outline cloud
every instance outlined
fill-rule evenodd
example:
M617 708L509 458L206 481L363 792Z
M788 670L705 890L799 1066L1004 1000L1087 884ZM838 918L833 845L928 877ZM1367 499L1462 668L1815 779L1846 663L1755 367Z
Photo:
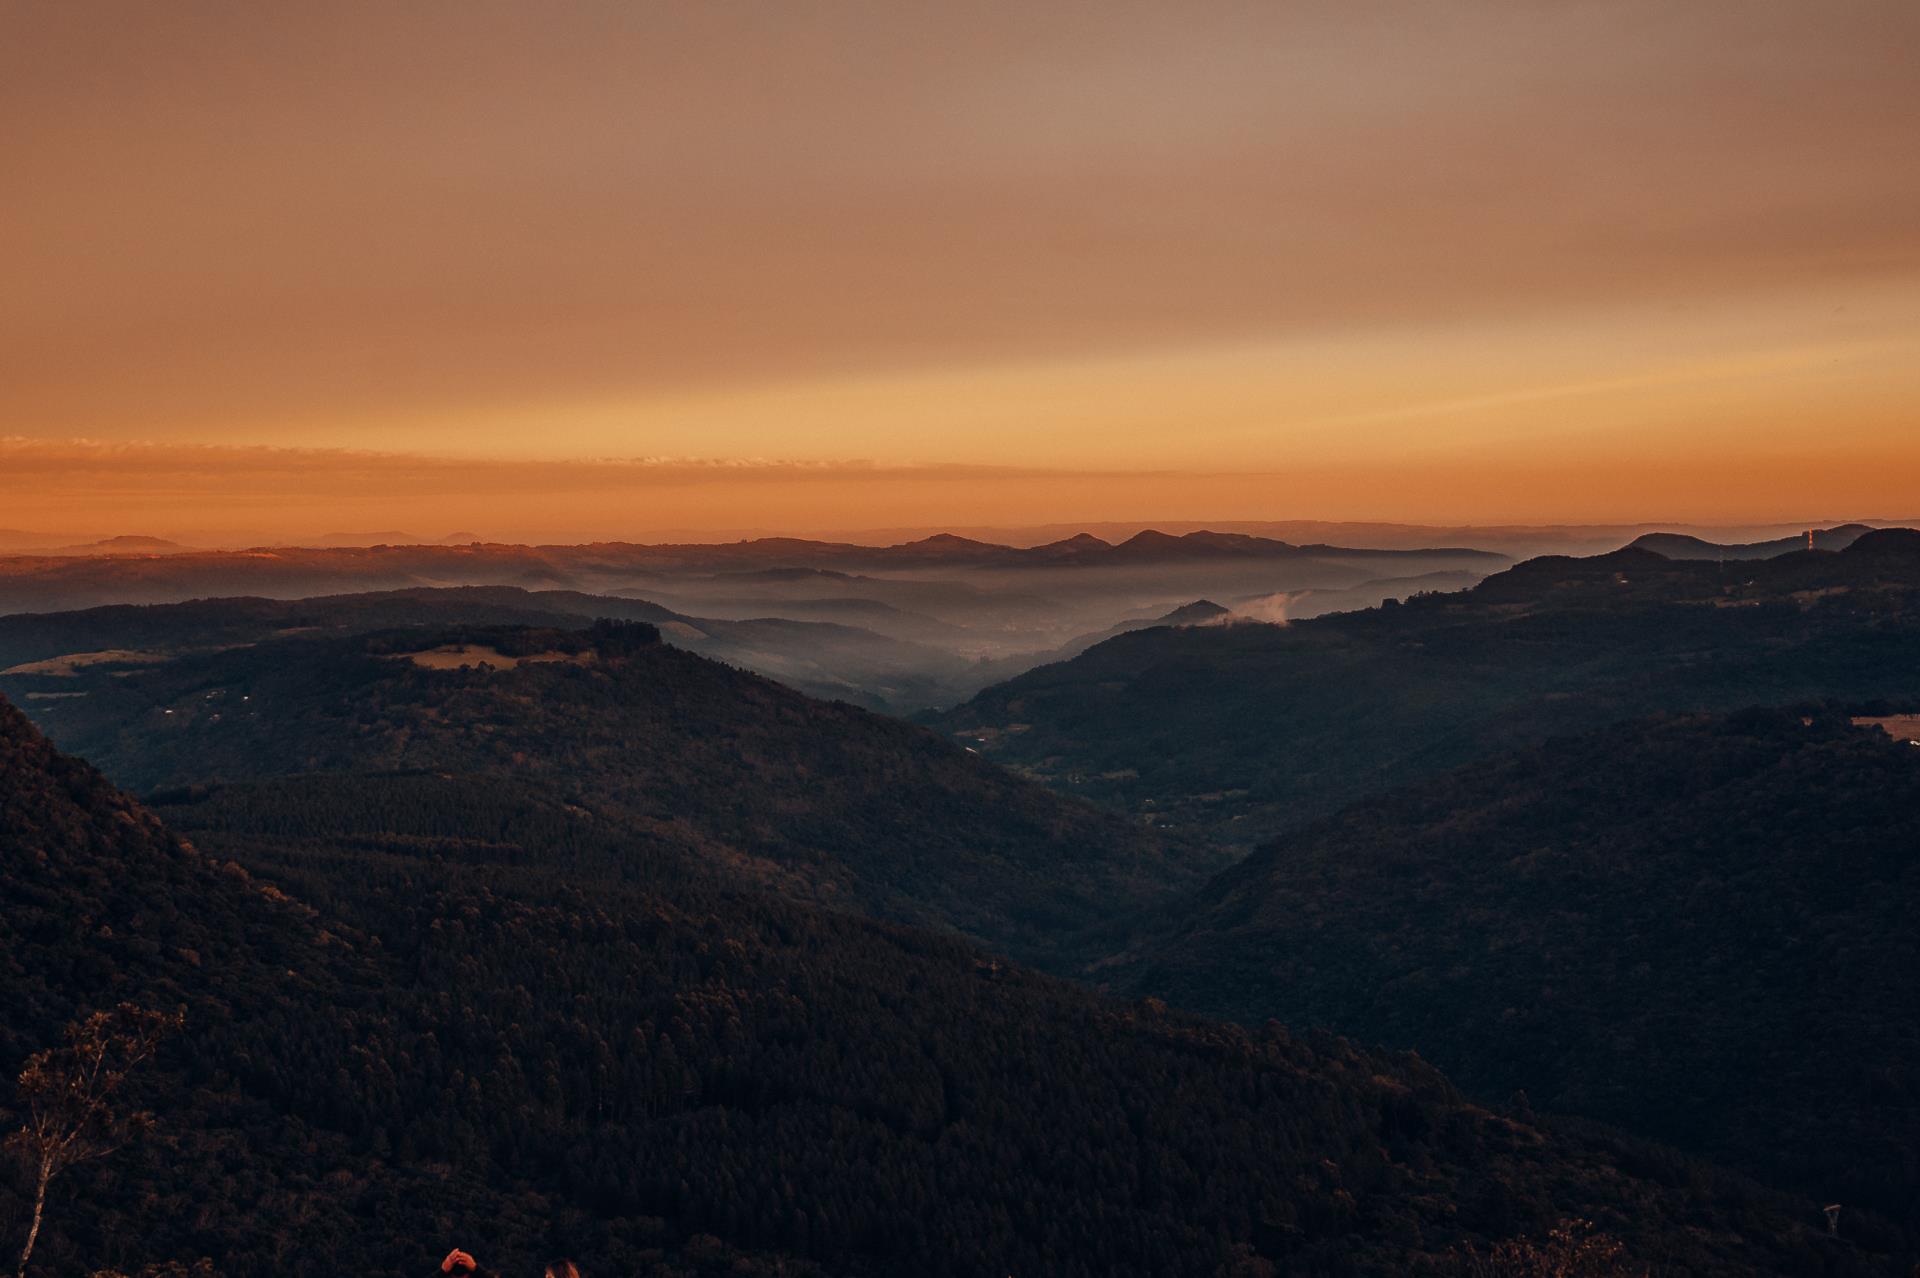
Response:
M520 460L357 450L0 437L6 527L73 536L149 532L199 544L296 540L346 528L399 528L434 537L456 528L506 540L670 539L839 532L863 528L1130 522L1299 519L1395 520L1436 523L1631 521L1817 522L1911 516L1911 433L1851 443L1810 431L1795 449L1709 450L1650 459L1633 449L1589 451L1570 462L1523 451L1442 458L1421 454L1353 460L1309 459L1271 469L1186 470L684 457Z
M1911 85L1920 9L1907 0L1744 0L1327 4L1317 0L1073 3L698 5L582 0L522 21L515 6L463 6L453 15L365 0L260 7L242 23L218 10L103 2L25 7L0 46L1 156L10 180L0 226L10 270L0 301L0 419L30 433L371 444L402 452L446 447L405 423L457 421L515 404L656 398L928 370L951 371L1394 332L1437 338L1462 325L1570 326L1594 310L1674 311L1920 277L1920 166L1889 161L1920 149ZM876 451L772 411L738 424L719 452L828 456ZM607 452L601 432L562 421L548 427L556 451ZM967 424L948 421L923 455L964 456ZM1217 447L1204 421L1180 427L1197 453ZM1044 439L1057 420L1043 411L1023 431Z
M51 439L0 435L0 466L11 476L76 485L94 482L290 483L304 488L366 483L410 493L512 491L568 491L606 487L637 488L725 483L790 483L860 481L904 482L925 479L959 482L1060 475L1030 468L955 464L885 465L866 459L839 460L652 456L561 459L516 459L445 456L358 449L188 443L149 440Z
M490 538L582 540L634 536L666 529L751 533L844 527L855 524L1014 517L1069 492L1117 488L1138 494L1164 487L1172 477L1152 473L1077 471L967 464L884 464L868 460L666 457L525 460L425 455L364 450L23 437L0 436L0 471L8 482L8 525L36 530L87 533L186 529L217 540L294 539L349 525L474 527Z

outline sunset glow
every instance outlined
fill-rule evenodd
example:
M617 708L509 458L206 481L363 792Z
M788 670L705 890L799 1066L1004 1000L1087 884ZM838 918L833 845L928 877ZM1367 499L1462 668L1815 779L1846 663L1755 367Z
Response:
M1777 520L1912 516L1920 452L1920 10L1902 0L1686 4L1029 6L571 4L541 11L504 7L39 5L11 14L0 55L6 289L0 291L0 528L311 536L345 523L514 538L640 537L663 529L782 530L1113 519Z

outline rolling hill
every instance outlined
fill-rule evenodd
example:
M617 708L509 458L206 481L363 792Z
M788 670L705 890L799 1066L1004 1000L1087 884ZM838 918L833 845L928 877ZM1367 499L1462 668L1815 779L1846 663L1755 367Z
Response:
M1540 1110L1581 1114L1668 1140L1830 1200L1872 1205L1920 1235L1920 1005L1913 990L1920 952L1911 920L1920 908L1920 750L1831 711L1750 710L1719 717L1678 717L1612 727L1483 763L1358 805L1265 847L1190 899L1142 921L1096 973L1115 988L1257 1023L1271 1016L1418 1050L1475 1093L1504 1097L1521 1088Z
M776 886L789 895L913 922L952 927L1023 954L1042 952L1059 935L1190 885L1225 862L1216 851L1176 842L1019 779L925 730L841 703L820 703L775 683L665 645L646 623L599 623L590 632L510 627L418 628L343 638L287 638L139 664L87 666L74 676L20 676L8 682L66 690L25 703L53 737L135 791L299 779L304 789L278 788L279 801L307 807L318 777L348 776L323 807L370 822L366 835L431 809L416 783L403 799L391 775L423 773L491 795L537 790L546 804L578 809L585 825L628 830L633 847L618 876ZM535 816L506 817L485 801L456 813L453 835L482 843L506 843L502 829Z
M491 543L268 546L240 550L83 556L15 555L0 558L0 611L71 609L110 603L152 603L240 593L287 597L436 585L532 585L603 592L663 573L694 575L811 567L849 573L964 575L972 572L1073 570L1092 580L1104 572L1171 566L1187 573L1211 565L1233 570L1252 564L1282 565L1295 586L1351 584L1379 574L1380 564L1405 565L1408 572L1463 568L1490 572L1508 561L1496 554L1460 547L1381 550L1291 543L1258 537L1198 532L1178 537L1147 531L1116 545L1091 537L1075 537L1047 547L1013 547L942 534L887 547L774 537L733 543L647 545L621 542L535 546Z
M643 599L502 586L409 589L287 600L252 597L202 599L170 604L110 605L73 611L0 615L0 673L80 654L127 652L166 656L251 643L292 634L352 634L396 627L469 624L575 626L600 618L647 621L659 626L673 645L767 675L814 696L843 699L874 709L901 712L953 702L993 679L992 668L927 645L893 639L859 627L773 617L727 620L682 614Z
M1464 548L1390 551L1287 544L1263 538L1196 533L1181 537L1145 533L1118 544L1076 536L1045 547L1012 547L944 535L884 547L778 538L717 545L592 545L394 544L256 548L242 551L0 556L0 623L11 614L87 613L100 627L130 619L105 612L111 607L193 605L175 619L219 613L222 600L246 615L266 615L265 601L312 601L300 616L371 614L386 604L356 605L355 595L388 594L413 600L422 612L441 601L432 592L464 588L493 594L445 599L449 621L482 620L554 624L553 615L642 619L669 626L670 641L781 679L804 690L900 714L949 705L1046 659L1078 636L1105 631L1119 619L1157 615L1206 592L1225 598L1359 587L1390 565L1412 574L1442 570L1476 579L1507 561ZM126 650L130 645L103 641L65 651ZM491 619L475 615L475 603L497 608ZM299 624L341 624L327 617Z
M1120 635L1151 628L1223 625L1234 616L1230 610L1210 600L1198 599L1158 616L1125 619L1104 630L1075 637L1046 655L1045 662L1068 660L1093 646Z
M1415 596L1400 604L1287 624L1149 630L1116 637L1067 662L1039 667L926 721L1028 775L1132 814L1246 847L1363 797L1546 737L1662 711L1711 710L1815 698L1910 700L1920 693L1920 532L1885 530L1864 535L1840 552L1802 552L1740 565L1671 560L1638 548L1587 559L1552 557L1528 561L1460 593Z
M1808 535L1775 538L1757 542L1731 543L1710 541L1690 534L1661 532L1643 534L1631 543L1631 547L1651 551L1670 559L1752 560L1772 558L1803 549L1841 551L1861 536L1874 530L1871 524L1847 524L1829 528L1808 530Z
M10 1071L75 1011L117 999L184 1009L187 1023L143 1098L162 1115L158 1135L60 1184L40 1256L60 1272L206 1256L228 1274L422 1271L456 1241L510 1272L564 1250L601 1273L800 1275L1197 1274L1468 1274L1467 1248L1579 1215L1622 1239L1635 1262L1693 1274L1893 1274L1901 1262L1869 1218L1834 1240L1817 1231L1817 1209L1633 1140L1513 1118L1467 1103L1428 1065L1270 1027L1256 1034L1143 1005L1111 1005L1058 981L987 963L957 942L759 897L573 884L551 867L450 865L415 852L272 847L248 871L185 844L86 765L58 754L12 709L0 702L1 1068Z

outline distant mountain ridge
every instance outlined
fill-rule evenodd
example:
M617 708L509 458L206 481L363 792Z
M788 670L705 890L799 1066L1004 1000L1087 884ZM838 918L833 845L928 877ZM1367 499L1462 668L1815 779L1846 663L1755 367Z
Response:
M1469 549L1377 550L1308 546L1238 535L1194 533L1181 537L1146 532L1116 545L1085 536L1035 548L1002 546L944 534L887 547L773 538L727 544L649 545L622 543L534 546L501 544L260 547L237 551L172 552L143 564L133 558L14 554L0 557L0 612L52 610L111 602L172 602L212 593L302 596L370 589L453 584L537 584L573 588L599 589L609 576L648 571L722 571L732 568L818 568L848 571L937 567L985 569L1126 567L1187 562L1295 562L1333 566L1407 559L1492 569L1507 561L1500 555Z
M1006 527L955 527L952 532L986 541L1005 541L1019 545L1038 545L1081 534L1120 543L1146 527L1176 535L1203 530L1245 534L1303 545L1325 544L1407 550L1442 545L1471 546L1520 559L1551 553L1589 555L1617 548L1646 533L1669 533L1714 544L1803 539L1805 528L1833 524L1829 519L1714 525L1669 521L1563 524L1432 524L1344 520L1182 520L1088 521L1076 524L1052 524ZM863 540L888 539L902 542L924 534L922 529L901 528L871 531ZM1843 521L1875 527L1902 526L1920 522L1912 518L1878 517Z
M197 551L205 566L223 566L257 574L339 574L348 570L452 570L491 558L523 570L534 565L555 572L612 568L698 568L715 571L743 564L784 568L910 568L933 565L1003 568L1150 564L1200 558L1333 558L1337 560L1391 560L1413 556L1440 556L1491 567L1505 562L1505 556L1464 547L1396 549L1302 545L1241 533L1196 532L1178 536L1147 530L1114 544L1085 533L1036 547L1014 547L943 533L884 547L776 536L732 543L650 545L609 541L579 545L519 545L515 543L382 543L359 546L359 535L340 533L335 536L354 545L269 545L236 551ZM80 566L36 563L38 555L0 557L0 581L39 579L46 588L63 576L84 576Z
M1195 828L1246 847L1361 797L1556 734L1662 711L1718 710L1815 698L1875 699L1920 693L1920 531L1889 529L1864 534L1841 552L1805 551L1739 564L1674 560L1634 547L1591 558L1545 557L1524 562L1460 592L1412 596L1396 606L1322 616L1290 624L1145 630L1112 638L1071 659L1029 671L927 721L1025 774L1165 826Z
M62 553L97 552L107 554L121 554L172 553L193 549L178 542L158 537L135 535L119 535L88 544L63 547Z
M120 605L182 605L203 599L332 599L383 592L513 588L548 596L541 608L577 615L633 616L632 604L575 605L567 597L646 601L660 606L675 643L775 676L812 693L902 714L947 706L1129 619L1157 616L1202 596L1225 601L1283 593L1346 591L1382 577L1448 572L1474 581L1507 562L1475 551L1347 551L1228 536L1142 536L1116 545L1081 536L1040 548L1007 547L949 535L883 547L777 538L726 545L383 545L70 556L0 556L0 616L70 612ZM845 628L834 633L795 623L826 623Z
M1841 551L1860 537L1874 531L1874 525L1849 524L1825 529L1810 529L1805 537L1786 537L1748 543L1715 543L1692 535L1669 533L1650 533L1642 535L1629 544L1629 548L1649 550L1671 559L1704 559L1727 560L1767 559L1799 550Z
M1808 550L1798 544L1779 554L1720 562L1717 557L1666 555L1640 544L1590 558L1546 556L1526 561L1477 583L1468 594L1473 602L1526 608L1532 611L1565 610L1607 603L1715 603L1725 606L1783 601L1813 590L1855 595L1864 603L1911 590L1920 579L1920 530L1884 527L1842 537L1847 543L1838 551Z

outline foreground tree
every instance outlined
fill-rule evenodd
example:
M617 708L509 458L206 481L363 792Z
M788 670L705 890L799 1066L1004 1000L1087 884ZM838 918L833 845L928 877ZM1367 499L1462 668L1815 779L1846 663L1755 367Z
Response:
M1562 1221L1542 1240L1519 1238L1498 1242L1486 1253L1469 1253L1464 1259L1460 1271L1464 1278L1648 1278L1649 1270L1630 1261L1622 1242L1596 1230L1591 1221L1571 1219Z
M19 1077L17 1091L25 1122L6 1142L26 1163L34 1180L34 1197L29 1227L16 1269L16 1278L24 1278L40 1231L50 1182L73 1166L117 1151L151 1125L151 1113L125 1109L121 1092L138 1068L152 1058L163 1040L183 1023L183 1014L157 1012L125 1002L110 1010L93 1012L65 1028L63 1044L31 1056Z

